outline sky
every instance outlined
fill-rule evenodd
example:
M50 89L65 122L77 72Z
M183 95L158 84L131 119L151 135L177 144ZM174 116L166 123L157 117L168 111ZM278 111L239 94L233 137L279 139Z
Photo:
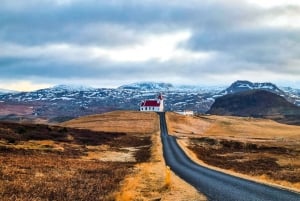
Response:
M95 87L115 87L125 84L144 81L165 82L176 84L208 86L228 85L237 80L247 80L255 82L272 82L280 86L291 86L300 89L300 0L151 0L28 0L24 1L16 0L0 0L0 88L27 91L54 86L60 84L83 85Z

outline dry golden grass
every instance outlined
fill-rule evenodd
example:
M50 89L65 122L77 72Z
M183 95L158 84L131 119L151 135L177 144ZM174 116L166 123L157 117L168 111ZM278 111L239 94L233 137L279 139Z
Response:
M23 152L26 154L14 153L0 153L0 162L2 165L0 169L0 200L6 201L13 200L72 200L114 200L114 193L124 176L133 165L129 163L120 163L89 161L85 161L77 159L62 157L56 154L48 153L29 153Z
M206 116L209 120L213 122L212 126L205 133L205 135L214 136L239 138L243 139L264 140L275 140L278 142L283 141L284 144L287 144L286 141L294 141L294 143L299 143L300 135L300 126L296 126L283 124L270 120L262 119L248 118L236 117L210 116Z
M121 132L139 134L151 134L158 131L159 127L158 128L159 123L156 113L148 112L149 113L144 112L134 111L116 111L112 112L98 115L92 115L83 117L62 123L61 125L69 127L78 128L88 129L96 131L115 132Z
M167 189L171 187L171 171L169 166L167 166L165 172L165 184L164 185Z
M175 113L168 112L166 113L166 117L168 128L168 130L170 134L174 134L178 136L192 136L204 133L211 125L210 121L204 120L200 118L193 116L186 116Z
M221 116L214 116L216 115L209 116L207 115L195 117L185 116L174 113L167 113L166 118L167 116L168 127L169 133L176 135L177 134L193 134L193 136L201 135L202 136L210 136L226 138L235 138L258 140L263 139L261 140L272 139L286 141L288 140L295 141L295 143L300 143L300 126L295 126L283 124L271 120L263 119L247 118L243 117Z
M228 116L204 116L192 117L184 116L173 113L167 113L167 119L169 132L174 135L181 137L187 136L191 139L186 143L181 143L182 146L188 147L196 153L200 160L203 160L206 164L222 168L226 171L230 169L238 173L242 173L250 176L255 179L262 180L267 183L278 184L300 191L300 126L294 126L278 123L272 120L236 117ZM187 122L190 128L187 128L184 122Z
M36 200L93 200L110 201L115 200L115 194L118 190L121 181L131 172L134 165L138 163L148 161L150 156L151 141L149 136L142 135L138 136L134 135L128 135L124 133L108 133L85 130L45 125L24 124L6 123L0 122L0 200L6 201L15 200L29 201ZM105 156L106 152L110 153L131 154L132 162L129 160L109 160L103 163L102 159L110 156Z
M206 200L197 190L177 177L174 173L167 171L162 156L162 147L159 132L159 119L157 113L123 112L119 111L102 115L91 116L69 122L63 126L86 128L77 130L73 128L44 125L2 124L0 128L0 163L5 165L0 166L0 200L104 200L118 200L122 201L131 200L149 200L158 198L165 201ZM117 161L113 163L113 153L123 154ZM136 162L127 162L131 160L120 160L128 157L129 152ZM88 130L90 125L93 129L102 132L92 132ZM103 162L102 159L111 159L107 162ZM123 188L118 192L121 183ZM151 155L151 160L146 162ZM154 145L150 147L151 141ZM149 141L151 135L153 139ZM124 133L126 131L131 134Z
M147 201L151 200L172 201L176 200L181 201L191 200L204 201L206 200L205 196L201 195L197 190L185 182L175 175L172 171L168 170L164 162L162 154L162 146L159 131L152 136L152 141L151 158L150 162L139 164L135 166L135 171L133 174L126 178L122 186L123 186L121 190L118 194L116 198L117 201Z

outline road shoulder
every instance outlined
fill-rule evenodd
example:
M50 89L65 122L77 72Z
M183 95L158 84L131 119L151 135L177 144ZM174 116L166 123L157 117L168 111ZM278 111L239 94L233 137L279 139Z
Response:
M189 184L184 181L171 171L170 172L170 176L168 179L168 170L166 167L163 157L162 146L160 137L160 133L155 133L152 137L153 144L152 153L152 157L150 162L140 164L136 166L134 172L124 180L121 190L117 195L117 201L131 200L135 201L142 200L151 200L174 201L174 200L181 201L203 201L207 200L204 195L200 194L196 189Z

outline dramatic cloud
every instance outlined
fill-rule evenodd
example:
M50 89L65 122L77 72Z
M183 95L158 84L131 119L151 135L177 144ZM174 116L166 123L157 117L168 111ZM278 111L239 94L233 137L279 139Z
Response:
M183 1L179 0L169 1L148 0L142 1L137 0L121 1L75 0L29 0L25 1L9 0L2 0L0 10L0 88L20 88L26 85L26 89L43 87L63 83L72 83L92 85L100 87L111 86L117 86L124 83L148 80L172 82L178 84L228 84L237 79L248 79L254 81L270 81L282 84L293 84L300 89L300 23L300 3L296 0L278 0L274 1L264 0L204 0L200 1L192 0Z

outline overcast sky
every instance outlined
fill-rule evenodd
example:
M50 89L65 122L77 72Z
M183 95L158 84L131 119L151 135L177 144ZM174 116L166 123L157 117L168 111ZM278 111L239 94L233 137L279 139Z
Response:
M208 85L227 85L236 80L247 80L257 82L265 82L269 81L279 85L289 85L300 89L300 0L294 0L123 0L28 0L24 1L16 0L0 0L0 88L24 90L31 90L61 84L87 85L97 87L114 87L132 82L149 81L169 82L175 84Z

